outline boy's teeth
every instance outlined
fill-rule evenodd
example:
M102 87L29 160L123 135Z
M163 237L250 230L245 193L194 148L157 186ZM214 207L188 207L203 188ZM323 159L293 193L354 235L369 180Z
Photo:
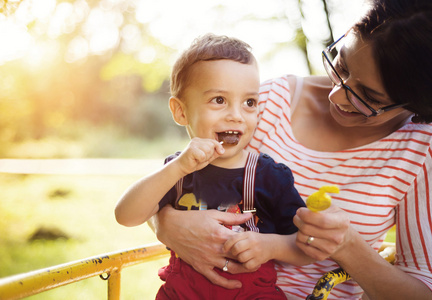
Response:
M220 142L224 142L224 144L226 144L237 145L239 141L240 138L239 133L238 131L226 131L222 133L219 133L218 136L218 141Z

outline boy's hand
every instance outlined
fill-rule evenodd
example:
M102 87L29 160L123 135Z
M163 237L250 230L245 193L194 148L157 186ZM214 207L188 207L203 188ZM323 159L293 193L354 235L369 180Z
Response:
M176 160L181 170L185 174L189 174L193 172L201 169L205 167L225 152L225 150L221 144L217 141L212 139L193 138L185 149Z
M225 242L224 247L224 251L228 252L237 260L242 263L245 268L251 271L256 271L261 265L271 259L271 252L270 241L267 241L265 234L256 233L256 232L247 231L233 235Z

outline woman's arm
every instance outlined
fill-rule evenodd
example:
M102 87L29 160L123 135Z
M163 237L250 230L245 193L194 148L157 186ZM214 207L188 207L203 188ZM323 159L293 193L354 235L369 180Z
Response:
M249 213L243 214L239 214L219 212L215 210L201 211L182 211L176 210L170 206L167 206L162 209L151 220L151 224L159 240L173 250L186 262L192 266L197 271L203 275L213 283L229 289L241 288L241 281L229 280L217 274L213 269L217 267L221 269L224 267L228 254L224 252L223 245L228 238L236 233L220 224L231 225L237 225L245 223L253 215ZM229 272L234 274L248 271L241 265L231 261L229 264Z
M389 263L385 260L364 241L357 232L352 229L352 236L349 243L342 249L333 255L331 257L354 278L364 290L369 299L432 299L432 292L424 283Z
M348 214L333 205L330 209L320 213L315 213L303 208L298 210L294 220L299 229L297 237L297 245L308 255L319 260L322 260L329 257L336 261L363 289L370 299L431 299L432 295L431 291L425 284L382 259L380 255L364 241L364 240L349 224ZM305 243L310 235L315 238L309 246Z

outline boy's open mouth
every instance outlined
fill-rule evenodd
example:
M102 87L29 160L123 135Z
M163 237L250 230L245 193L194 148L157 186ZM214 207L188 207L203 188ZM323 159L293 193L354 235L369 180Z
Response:
M224 144L237 145L240 139L240 132L236 131L228 131L224 132L221 132L217 133L219 142L224 142Z

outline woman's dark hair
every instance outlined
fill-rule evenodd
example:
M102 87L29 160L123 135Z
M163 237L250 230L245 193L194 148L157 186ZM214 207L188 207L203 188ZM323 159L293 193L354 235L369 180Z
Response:
M358 23L354 25L353 29L358 32L365 41L371 42L374 55L379 68L385 89L394 103L409 103L405 108L411 111L415 114L412 120L418 123L432 123L432 0L373 0L369 11Z

